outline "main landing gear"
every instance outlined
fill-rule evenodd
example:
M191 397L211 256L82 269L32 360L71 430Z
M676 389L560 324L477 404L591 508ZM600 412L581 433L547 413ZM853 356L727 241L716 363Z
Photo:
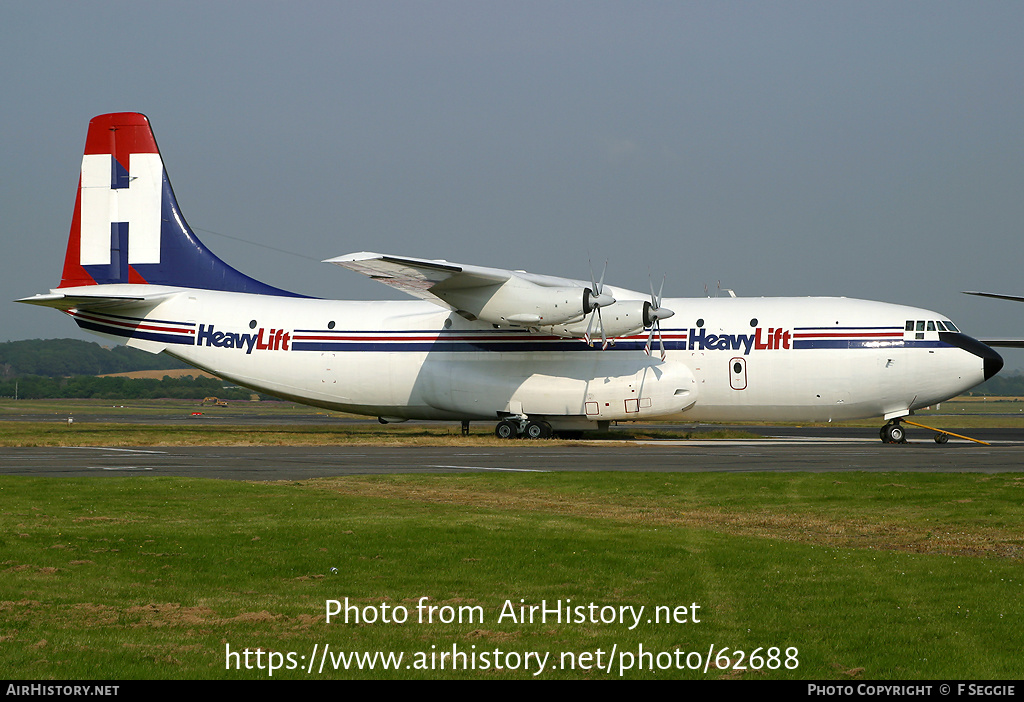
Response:
M495 434L498 438L507 439L525 438L532 439L547 439L553 436L552 426L547 421L529 420L524 417L510 417L499 421L495 429Z

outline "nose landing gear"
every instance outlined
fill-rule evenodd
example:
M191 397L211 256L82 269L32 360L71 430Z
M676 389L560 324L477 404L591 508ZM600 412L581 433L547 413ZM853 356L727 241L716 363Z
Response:
M906 434L905 430L902 426L898 418L889 422L880 429L880 437L883 443L906 443Z
M987 445L991 445L986 442L939 429L900 418L897 418L889 422L880 429L880 437L883 443L907 443L905 430L901 425L901 421L905 421L908 424L936 432L934 437L934 441L939 444L943 444L947 443L950 436L980 444Z

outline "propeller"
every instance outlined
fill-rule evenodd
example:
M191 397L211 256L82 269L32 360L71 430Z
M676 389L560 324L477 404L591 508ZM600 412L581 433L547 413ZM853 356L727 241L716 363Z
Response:
M660 326L660 320L669 318L676 314L672 310L662 307L662 294L665 280L664 276L656 297L653 288L653 281L650 280L651 302L644 305L644 326L651 328L644 350L646 354L650 355L654 336L656 329L659 339L661 360L666 360L666 354Z
M599 283L595 281L592 264L590 266L592 283L593 287L584 289L584 314L591 314L584 337L585 344L592 346L591 331L595 315L601 328L602 344L602 349L606 349L608 344L601 316L601 308L616 303L615 298L602 292L604 279L607 268L607 260Z

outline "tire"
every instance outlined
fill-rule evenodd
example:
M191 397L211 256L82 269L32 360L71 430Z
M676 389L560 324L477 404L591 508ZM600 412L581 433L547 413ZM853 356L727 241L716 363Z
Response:
M528 439L551 439L551 426L545 422L529 422L522 434Z
M896 423L886 425L883 429L884 441L887 443L906 443L905 432L902 426Z
M546 439L551 438L552 434L551 426L547 422L539 421L530 421L526 426L524 433L524 437L531 439Z
M518 428L517 423L509 420L502 420L496 425L495 434L498 438L505 439L514 439L518 438Z
M934 441L938 444L944 444L948 442L949 436L943 433L935 434Z

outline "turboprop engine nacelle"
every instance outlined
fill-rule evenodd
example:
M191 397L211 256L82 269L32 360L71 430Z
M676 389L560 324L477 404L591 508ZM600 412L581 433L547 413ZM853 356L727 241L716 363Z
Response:
M651 305L648 301L628 300L619 300L614 305L602 309L601 324L603 324L605 336L611 339L634 335L644 330L650 324L648 310ZM584 338L588 328L588 318L583 320L565 324L552 326L550 330L554 335L570 338ZM590 332L600 337L600 327L595 323Z
M464 316L497 324L536 327L572 323L583 319L593 308L599 297L588 288L578 287L550 287L538 285L522 278L513 277L499 285L449 288L443 283L433 286L430 292L454 308ZM611 303L602 301L601 306Z

